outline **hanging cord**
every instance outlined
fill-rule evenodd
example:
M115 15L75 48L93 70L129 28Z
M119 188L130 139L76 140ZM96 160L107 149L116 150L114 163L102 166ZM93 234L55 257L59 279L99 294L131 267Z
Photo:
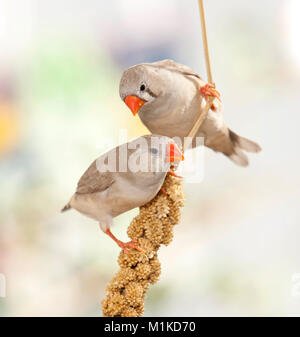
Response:
M206 27L206 22L204 9L203 0L198 0L200 14L201 24L202 35L203 45L205 55L206 69L207 73L208 83L213 84L214 84L213 81L211 68L209 52Z
M202 34L203 45L205 57L206 69L208 79L208 83L214 86L215 86L214 82L213 81L211 68L210 61L208 44L207 37L206 24L203 0L198 0L200 15L201 26ZM190 144L197 133L197 132L202 124L206 118L209 111L214 100L214 99L215 98L210 96L207 100L206 106L204 108L198 119L188 135L189 139L190 137L190 142L188 142L188 146Z

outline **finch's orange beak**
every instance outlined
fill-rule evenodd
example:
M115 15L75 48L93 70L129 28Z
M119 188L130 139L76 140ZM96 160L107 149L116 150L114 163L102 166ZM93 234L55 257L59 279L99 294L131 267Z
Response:
M183 155L175 143L170 142L169 144L168 142L167 154L166 158L166 162L176 162L185 160Z
M131 96L127 96L124 101L125 101L126 104L132 112L134 116L138 113L140 109L140 108L147 102L143 100L136 96L135 96L129 95Z

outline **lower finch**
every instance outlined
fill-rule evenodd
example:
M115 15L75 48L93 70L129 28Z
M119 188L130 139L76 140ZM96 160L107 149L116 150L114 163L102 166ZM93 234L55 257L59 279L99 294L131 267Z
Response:
M125 212L145 204L154 198L161 188L171 165L182 160L183 156L173 140L168 137L155 135L148 135L138 138L128 143L119 146L109 151L101 156L90 165L78 182L76 191L73 195L68 203L62 210L63 211L73 208L81 213L94 219L99 222L100 228L107 234L123 249L134 248L143 252L134 241L126 243L120 241L111 233L110 228L113 223L113 218Z

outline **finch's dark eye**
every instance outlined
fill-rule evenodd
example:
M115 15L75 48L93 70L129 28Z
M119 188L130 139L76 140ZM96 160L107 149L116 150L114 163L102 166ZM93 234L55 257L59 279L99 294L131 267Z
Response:
M144 91L146 87L145 86L143 83L140 87L140 91Z
M150 148L150 152L153 154L157 154L158 153L158 149L154 148Z

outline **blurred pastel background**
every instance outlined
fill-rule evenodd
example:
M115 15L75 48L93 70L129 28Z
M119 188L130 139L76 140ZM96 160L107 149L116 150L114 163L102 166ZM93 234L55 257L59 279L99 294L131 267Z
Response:
M0 0L0 272L6 277L6 297L0 299L0 316L101 316L100 304L106 285L117 269L118 247L100 231L97 223L73 211L63 214L59 212L73 192L78 179L93 159L113 144L118 144L119 129L127 129L129 139L147 133L138 118L134 118L118 95L119 80L123 70L136 63L170 58L190 66L205 76L197 0L155 0L149 1L127 0L63 0ZM264 0L258 1L206 0L208 33L214 77L223 98L225 118L230 127L242 135L258 141L264 152L250 157L250 167L246 169L235 166L223 156L206 150L204 181L199 184L185 184L186 204L172 244L159 250L162 269L161 279L147 294L145 316L300 316L300 230L299 202L300 194L299 124L300 120L300 4L298 0ZM136 210L118 217L113 232L126 241L126 229Z

